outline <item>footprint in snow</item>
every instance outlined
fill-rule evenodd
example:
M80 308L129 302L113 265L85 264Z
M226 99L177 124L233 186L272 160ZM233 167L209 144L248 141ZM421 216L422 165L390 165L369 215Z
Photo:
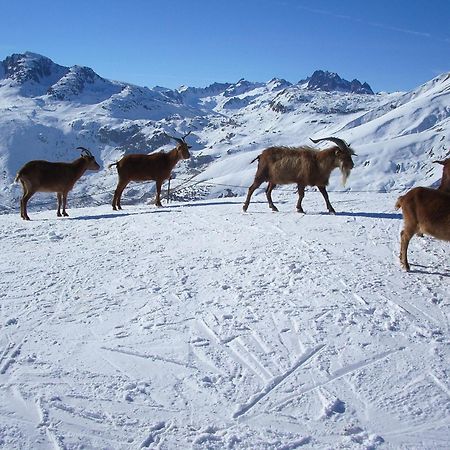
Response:
M48 237L50 241L58 241L63 239L63 236L57 234L53 231L51 231L48 233Z

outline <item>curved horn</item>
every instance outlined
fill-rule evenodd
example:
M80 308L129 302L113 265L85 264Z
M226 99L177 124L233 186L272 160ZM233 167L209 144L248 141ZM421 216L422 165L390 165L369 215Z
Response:
M331 137L327 137L323 138L315 139L310 138L311 142L317 143L323 141L329 141L333 142L343 151L349 152L351 155L355 155L356 157L356 153L351 149L349 144L348 144L343 140L339 138Z
M436 163L443 165L445 164L445 161L444 161L435 160L431 162Z
M184 142L182 139L169 135L168 133L164 131L163 134L164 134L168 137L176 141L181 144L185 143Z
M183 141L184 141L187 136L193 131L191 130L186 134L181 138Z
M81 150L81 154L85 153L87 156L92 157L93 157L92 153L87 149L83 147L80 146L76 148Z

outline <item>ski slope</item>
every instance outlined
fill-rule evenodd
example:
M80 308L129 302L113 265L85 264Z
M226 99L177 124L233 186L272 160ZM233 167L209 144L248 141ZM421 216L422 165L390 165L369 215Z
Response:
M338 214L327 215L321 194L308 191L304 199L305 215L295 213L296 194L277 190L273 196L281 212L271 213L263 195L255 195L247 214L241 212L243 198L219 199L171 204L161 210L149 205L129 206L117 214L105 206L69 210L70 218L57 220L55 211L30 212L31 222L22 222L18 213L0 215L1 272L0 295L0 447L11 449L135 449L139 448L192 449L448 449L450 424L449 342L450 282L449 243L426 238L413 238L410 248L411 273L402 272L397 259L402 218L393 208L397 194L355 193L330 193L330 199Z

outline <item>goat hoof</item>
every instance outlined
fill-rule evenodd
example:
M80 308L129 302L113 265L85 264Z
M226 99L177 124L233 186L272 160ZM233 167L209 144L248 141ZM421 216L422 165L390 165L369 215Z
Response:
M303 209L297 209L297 212L302 214L306 214L305 213Z
M336 211L334 210L329 210L329 214L332 215L336 215Z
M57 214L57 217L62 217L62 215L59 211Z
M66 217L70 216L67 214L69 213L64 212L63 211L63 216Z

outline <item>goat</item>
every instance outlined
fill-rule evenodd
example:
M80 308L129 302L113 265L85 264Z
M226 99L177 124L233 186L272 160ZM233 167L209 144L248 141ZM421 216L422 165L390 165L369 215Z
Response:
M439 161L437 160L432 162L440 164L444 166L443 171L443 173L440 185L438 188L439 190L450 193L450 158L447 158L447 159Z
M438 189L434 189L422 187L413 188L404 195L399 197L395 205L396 209L402 208L404 227L400 235L400 262L406 271L410 270L407 254L409 243L414 235L422 236L426 234L441 240L450 241L450 158L443 161L433 161L444 165L442 181Z
M70 163L62 162L52 162L41 160L30 161L23 166L16 175L15 182L21 181L23 191L23 195L20 202L22 219L26 220L30 220L27 211L27 204L30 198L37 192L57 192L58 205L57 216L68 216L66 210L67 198L68 192L72 190L77 180L84 174L86 170L92 170L96 171L101 168L90 151L82 147L77 147L81 152L81 157ZM61 212L61 204L62 206L62 215Z
M149 155L143 154L130 154L123 157L118 161L109 165L109 167L116 166L119 178L112 202L113 210L122 209L121 204L121 196L123 191L130 181L148 181L152 180L156 182L156 206L162 207L160 199L161 189L163 182L171 177L171 172L179 160L190 158L189 148L192 148L185 142L185 138L192 132L190 131L181 138L176 138L165 133L169 138L173 139L178 143L177 146L167 153L163 152L154 153Z
M296 183L298 188L298 195L297 212L304 213L302 202L306 186L317 186L325 200L329 213L336 214L330 202L326 190L331 172L336 168L340 168L343 176L344 185L354 165L351 156L356 154L343 139L331 137L310 140L315 143L323 141L333 141L337 146L318 151L308 146L303 146L295 148L287 147L271 147L266 149L256 158L251 162L259 161L253 184L249 188L246 200L242 210L247 211L253 192L264 182L268 182L266 194L269 206L273 211L278 211L272 200L271 193L277 184L287 184Z

